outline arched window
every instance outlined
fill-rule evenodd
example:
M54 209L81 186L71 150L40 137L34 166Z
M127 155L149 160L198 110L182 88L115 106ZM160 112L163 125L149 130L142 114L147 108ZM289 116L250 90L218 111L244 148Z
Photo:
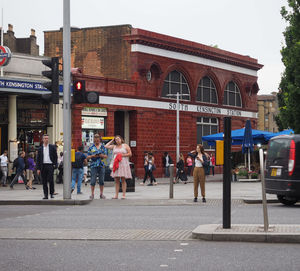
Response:
M227 85L225 90L224 93L224 103L222 104L226 105L238 107L242 107L240 91L236 83L232 81L230 81Z
M202 78L198 86L197 93L197 101L207 103L218 104L216 88L214 82L207 76L206 76Z
M164 83L162 91L162 97L166 98L175 99L176 99L176 93L179 92L179 94L184 94L180 96L181 101L182 100L190 100L190 92L189 87L185 78L183 74L175 70L169 73L164 81Z

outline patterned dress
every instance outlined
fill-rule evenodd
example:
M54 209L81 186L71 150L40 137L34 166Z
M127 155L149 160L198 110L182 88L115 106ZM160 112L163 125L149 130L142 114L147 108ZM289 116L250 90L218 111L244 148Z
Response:
M119 168L114 172L112 170L111 175L111 177L125 177L125 179L131 179L132 177L132 176L129 163L129 157L122 157L122 159L119 164ZM125 154L127 153L126 147L125 149L124 144L122 144L121 147L114 147L113 152L114 158L118 153Z

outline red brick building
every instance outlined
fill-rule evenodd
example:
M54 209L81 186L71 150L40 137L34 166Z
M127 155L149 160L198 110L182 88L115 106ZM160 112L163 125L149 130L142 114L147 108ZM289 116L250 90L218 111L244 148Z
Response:
M143 174L143 154L145 150L154 152L156 158L157 176L162 175L161 160L164 151L168 151L174 159L176 154L176 92L182 93L180 104L180 152L185 154L195 148L196 143L202 143L202 136L223 131L223 117L232 115L232 129L237 129L243 127L246 120L251 119L253 129L257 124L257 93L259 89L257 82L257 71L263 67L256 59L197 43L144 30L133 28L129 25L120 26L73 29L71 34L72 54L72 66L81 68L83 72L73 77L85 80L87 91L96 91L100 93L99 104L95 105L87 104L74 105L72 113L72 141L74 147L92 140L91 134L96 131L108 136L121 134L132 148L133 155L132 160L136 165L138 177ZM45 35L45 56L62 56L62 31L47 31Z

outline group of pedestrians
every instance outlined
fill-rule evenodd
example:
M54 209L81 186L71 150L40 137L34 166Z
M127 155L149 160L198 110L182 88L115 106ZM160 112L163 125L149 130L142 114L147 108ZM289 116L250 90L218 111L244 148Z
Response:
M150 178L150 183L147 185L150 186L156 185L158 184L153 174L156 169L155 163L155 159L152 152L149 152L145 151L144 154L144 172L145 170L143 182L139 183L144 186L148 178Z
M34 157L35 157L33 152L29 153L27 157L26 156L25 158L26 154L24 151L20 151L18 156L13 162L13 171L15 168L15 175L10 184L10 188L13 189L14 184L20 181L24 183L27 190L31 189L35 189L36 188L32 186L33 182L33 180L38 177L36 177L36 166ZM3 187L7 187L8 169L9 160L8 157L8 153L6 149L0 157L1 173L2 175L1 180L1 184Z
M82 180L86 179L87 171L87 161L90 160L91 180L90 179L91 193L90 198L92 201L95 197L95 188L97 181L99 185L100 195L100 199L105 199L104 191L105 165L104 161L108 156L108 150L112 150L113 156L110 163L111 165L111 177L114 178L115 186L115 194L112 199L118 199L119 195L120 183L122 187L122 195L121 199L126 199L126 185L127 187L126 179L131 179L132 177L129 161L129 159L132 155L130 147L125 143L123 138L119 135L115 136L111 141L104 145L99 134L94 134L94 143L88 150L87 157L83 152L83 148L80 146L75 154L75 161L72 165L72 185L71 190L73 193L77 180L77 194L82 194L81 189Z

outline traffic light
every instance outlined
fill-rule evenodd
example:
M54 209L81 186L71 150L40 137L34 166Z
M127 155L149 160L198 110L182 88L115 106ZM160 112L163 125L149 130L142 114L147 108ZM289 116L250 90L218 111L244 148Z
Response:
M57 57L52 57L51 60L42 60L42 63L51 69L52 70L42 71L42 75L52 80L41 84L46 88L48 89L53 93L49 94L43 94L42 97L43 99L53 103L54 104L59 104L59 58Z
M87 102L86 101L85 81L83 80L74 80L73 83L73 95L74 103L78 104L83 103Z
M73 100L75 104L86 103L94 104L99 103L99 93L94 91L86 91L85 85L85 81L83 80L74 80L73 83Z

